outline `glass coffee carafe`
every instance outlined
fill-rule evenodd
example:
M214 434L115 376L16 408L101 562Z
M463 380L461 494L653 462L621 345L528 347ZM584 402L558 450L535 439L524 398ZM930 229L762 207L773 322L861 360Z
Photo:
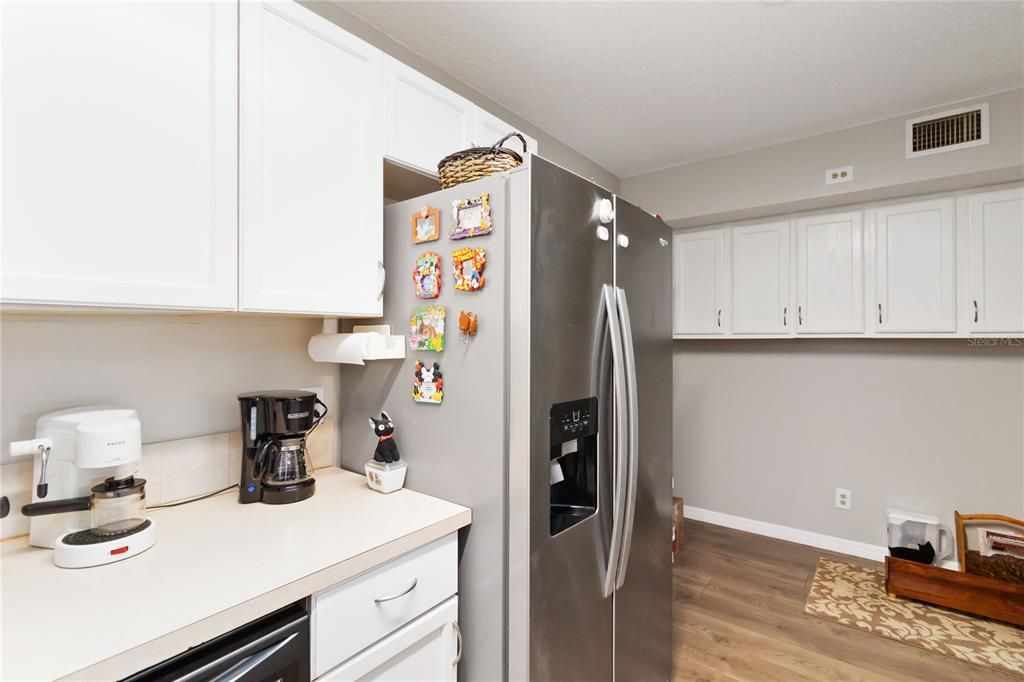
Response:
M306 481L311 478L307 461L304 436L292 438L268 439L259 450L253 462L253 478L261 481L265 486L289 486Z

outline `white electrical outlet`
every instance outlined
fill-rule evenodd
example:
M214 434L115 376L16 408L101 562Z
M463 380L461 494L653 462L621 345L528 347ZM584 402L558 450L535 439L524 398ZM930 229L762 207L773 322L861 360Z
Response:
M850 510L852 507L852 494L850 490L839 488L835 488L835 507L844 510Z
M825 172L825 185L848 182L853 180L853 166L845 166L847 167L842 167L830 169Z

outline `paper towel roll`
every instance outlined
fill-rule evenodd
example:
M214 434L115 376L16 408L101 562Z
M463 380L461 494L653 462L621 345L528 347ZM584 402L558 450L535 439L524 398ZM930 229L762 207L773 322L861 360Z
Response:
M361 333L357 334L318 334L311 338L308 345L308 352L313 361L324 362L364 365L364 359L367 355L367 350L369 342L369 334Z

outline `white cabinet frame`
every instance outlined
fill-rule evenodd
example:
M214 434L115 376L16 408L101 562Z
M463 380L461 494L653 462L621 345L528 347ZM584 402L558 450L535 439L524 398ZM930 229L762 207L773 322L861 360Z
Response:
M0 3L5 57L3 115L4 128L3 227L2 302L28 306L92 306L152 309L235 310L237 294L237 6L226 3ZM169 59L175 50L187 50L179 59Z
M731 248L730 271L731 275L730 328L733 334L784 335L790 333L792 320L791 311L791 273L790 221L783 220L737 226L731 229Z
M673 238L673 330L676 335L705 335L718 336L727 333L730 316L727 307L729 277L728 273L729 249L728 230L718 229L676 233ZM700 270L693 272L688 270L687 264L699 266Z
M474 130L476 111L474 104L401 62L386 56L383 70L384 106L384 155L391 161L425 174L436 176L438 163L447 155L468 147ZM417 101L421 106L413 106Z
M870 298L869 310L873 330L883 333L953 334L956 330L955 201L952 197L881 206L873 211L873 244L869 259L873 266L874 297ZM932 303L929 308L922 303Z
M860 210L802 217L796 220L796 330L798 334L845 333L860 333L864 331L863 216Z
M239 252L240 266L239 311L312 314L353 317L375 317L382 314L383 261L382 53L304 6L294 2L245 2L241 4ZM265 94L269 88L294 95L285 102ZM289 105L301 107L293 117Z
M967 197L966 274L966 323L971 333L1024 333L1024 187L988 192L973 193Z

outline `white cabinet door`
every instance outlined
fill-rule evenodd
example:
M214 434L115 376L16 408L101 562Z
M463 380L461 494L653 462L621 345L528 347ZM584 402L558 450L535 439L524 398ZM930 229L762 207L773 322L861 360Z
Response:
M968 280L970 307L968 312L971 332L1024 332L1024 189L1017 188L969 195L968 199L969 235Z
M490 146L512 132L520 132L526 141L527 153L532 154L537 154L537 141L490 113L477 107L475 113L474 132L470 143L476 146ZM522 143L515 137L506 142L504 146L521 154L523 153Z
M871 314L878 332L939 333L955 332L954 199L949 198L880 207L875 210L874 266L876 299Z
M427 174L437 175L437 165L445 156L470 146L476 107L472 103L409 67L393 59L387 58L384 69L384 95L385 155L393 161Z
M724 289L726 282L726 231L722 229L692 232L675 233L673 240L673 329L674 335L700 334L722 334L727 316L723 308L725 300Z
M791 318L790 311L790 226L788 220L735 227L731 231L731 266L732 284L731 329L734 334L783 334L789 332Z
M291 2L243 2L240 6L241 25L240 308L249 311L290 312L348 316L378 316L382 313L383 182L381 112L381 53L305 7Z
M2 300L26 303L231 310L236 304L237 6L226 3L25 3L2 3L3 274Z
M798 333L839 333L862 332L864 328L862 246L862 213L856 211L800 218L796 222L797 258L797 303L796 320Z
M444 682L457 680L458 660L461 656L461 637L458 631L458 597L454 596L430 611L322 676L318 680L374 680L400 682L418 680Z

